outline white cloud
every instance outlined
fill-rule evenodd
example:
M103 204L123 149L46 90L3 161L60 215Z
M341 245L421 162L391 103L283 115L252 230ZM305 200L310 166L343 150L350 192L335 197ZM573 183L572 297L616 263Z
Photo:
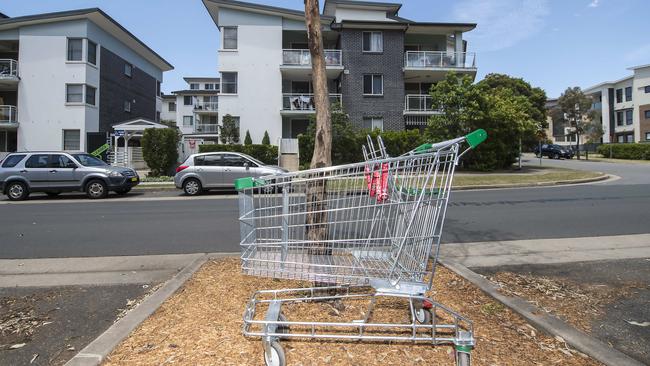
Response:
M510 47L538 33L544 26L546 17L549 13L548 0L459 0L453 10L453 15L458 21L478 23L477 28L467 35L472 40L473 46L480 51L494 51Z
M600 0L593 0L589 3L588 7L593 8L595 8L599 6L600 4Z

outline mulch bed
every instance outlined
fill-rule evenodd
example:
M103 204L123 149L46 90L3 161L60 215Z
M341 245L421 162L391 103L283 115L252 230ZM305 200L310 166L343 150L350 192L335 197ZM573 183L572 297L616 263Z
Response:
M229 258L207 262L176 294L171 297L110 354L104 365L264 365L261 341L257 338L245 338L242 334L242 316L245 304L256 290L300 287L309 285L295 281L277 280L246 276L241 273L239 259ZM537 331L516 314L495 301L466 281L440 265L434 281L434 299L474 321L474 328L477 345L472 354L473 365L600 365L596 361L568 347L563 340L548 336ZM378 364L421 365L424 361L428 364L454 365L453 346L432 346L424 344L402 344L287 340L281 342L285 349L288 365L371 365ZM314 303L295 306L304 315L327 319L338 316L328 303ZM405 309L399 316L409 316ZM351 305L347 310L355 310ZM311 310L304 309L308 304Z

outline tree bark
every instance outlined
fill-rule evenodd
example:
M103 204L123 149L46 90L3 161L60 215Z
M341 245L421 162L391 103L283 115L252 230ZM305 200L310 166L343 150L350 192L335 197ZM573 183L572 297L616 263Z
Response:
M332 137L331 132L331 117L322 34L319 1L315 0L305 0L305 16L309 48L311 57L312 71L312 79L316 112L316 121L315 144L311 164L311 169L331 166ZM326 187L324 175L313 176L307 186L306 207L306 237L312 243L308 252L313 255L331 255L331 249L322 241L327 240L328 229L327 220Z

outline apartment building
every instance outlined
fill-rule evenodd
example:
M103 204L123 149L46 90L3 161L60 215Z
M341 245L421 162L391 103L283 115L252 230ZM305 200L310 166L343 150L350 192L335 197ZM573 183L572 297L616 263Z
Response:
M77 10L17 17L0 17L0 158L8 152L19 150L57 150L92 151L108 141L114 125L133 120L157 121L161 109L160 86L164 73L174 67L99 8Z
M633 75L614 81L601 83L584 90L585 94L592 96L594 101L593 108L600 112L604 129L603 143L609 143L650 142L650 65L643 65L629 68Z
M162 107L161 120L173 121L182 133L182 144L180 152L181 159L198 152L198 146L202 144L218 143L219 132L218 107L218 95L220 91L220 79L215 77L185 77L184 81L188 84L184 90L172 91L172 95L164 95L162 101Z
M322 24L328 85L331 101L340 103L357 127L391 130L422 128L434 112L428 92L432 85L443 79L450 70L475 77L477 71L475 54L467 51L467 44L462 35L475 28L476 24L415 22L398 16L402 4L343 0L326 0L321 18ZM221 88L219 96L219 118L229 114L239 120L242 136L248 129L254 141L259 141L267 130L274 144L280 138L295 138L306 129L315 108L313 99L311 62L303 11L280 8L239 1L202 0L221 33L221 46L218 51L219 69L221 73Z

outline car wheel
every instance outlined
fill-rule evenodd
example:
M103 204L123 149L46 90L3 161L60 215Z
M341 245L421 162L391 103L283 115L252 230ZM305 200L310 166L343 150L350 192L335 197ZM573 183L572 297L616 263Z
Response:
M46 192L47 196L51 197L55 197L59 195L60 195L61 192Z
M199 195L202 191L202 186L199 180L194 178L190 178L190 179L185 180L183 184L183 189L186 195L190 196L194 196Z
M26 199L30 195L27 187L24 183L20 182L12 182L7 186L6 193L9 199L13 201L18 201Z
M93 199L101 199L105 198L108 194L108 190L105 182L98 180L93 180L88 183L86 187L86 193L88 198Z
M124 189L120 189L115 191L116 194L119 195L124 195L128 194L131 190L131 188L126 188Z
M560 159L560 157L558 153L554 153L552 158L555 159Z
M539 153L537 153L534 155L538 158L541 158L543 156Z

